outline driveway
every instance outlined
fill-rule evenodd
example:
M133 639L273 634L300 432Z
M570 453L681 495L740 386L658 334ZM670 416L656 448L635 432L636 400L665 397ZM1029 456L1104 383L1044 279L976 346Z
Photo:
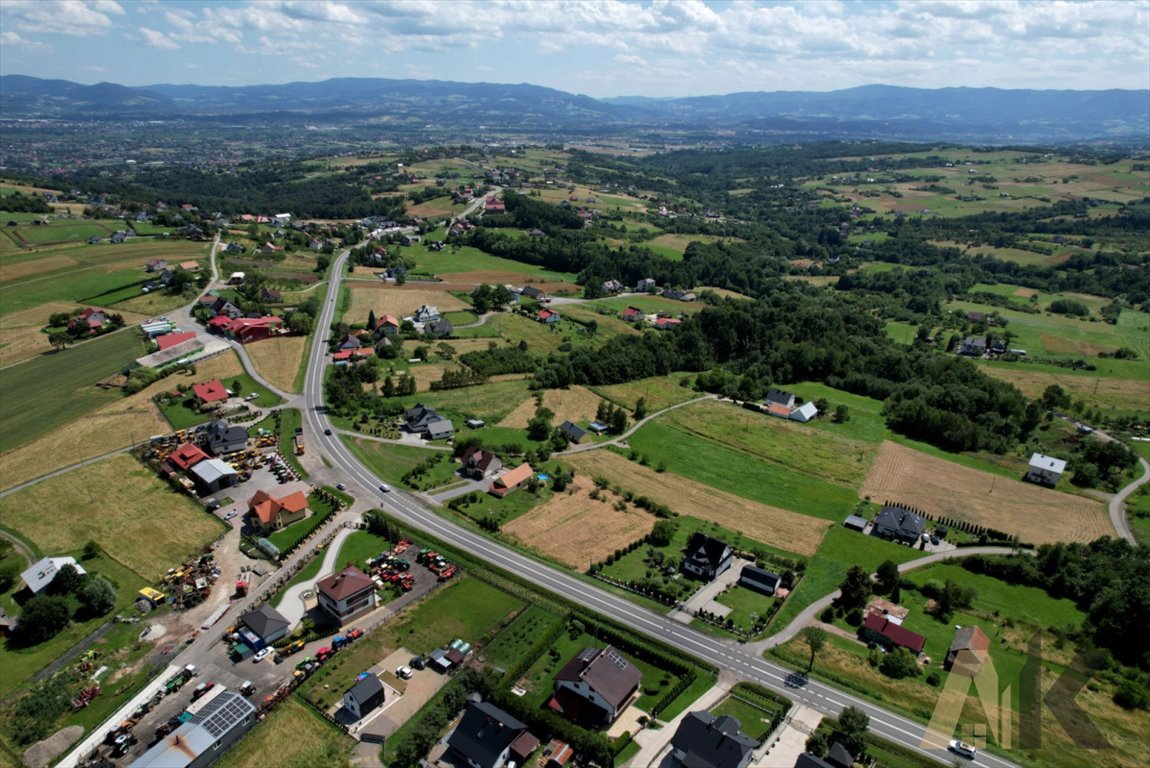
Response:
M313 579L307 580L293 586L284 592L277 609L284 617L288 619L293 630L302 620L307 610L303 594L313 590L316 582L333 572L339 554L339 550L344 540L354 531L350 528L342 527L332 539L325 554L317 576Z
M739 558L733 558L731 567L715 579L701 588L687 600L682 609L677 609L671 614L674 619L688 625L693 619L697 611L701 609L722 617L727 616L732 609L715 601L716 597L729 587L737 583L744 565L753 565L752 561Z

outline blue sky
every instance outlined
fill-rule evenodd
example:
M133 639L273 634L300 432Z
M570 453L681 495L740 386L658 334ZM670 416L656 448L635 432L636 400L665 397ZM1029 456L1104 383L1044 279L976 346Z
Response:
M920 87L987 86L1006 88L1150 88L1150 0L954 0L773 2L681 0L237 0L222 2L132 0L1 0L0 5L0 73L133 85L180 83L235 85L321 80L332 77L376 77L531 83L598 97L627 95L686 96L753 90L831 90L873 83Z

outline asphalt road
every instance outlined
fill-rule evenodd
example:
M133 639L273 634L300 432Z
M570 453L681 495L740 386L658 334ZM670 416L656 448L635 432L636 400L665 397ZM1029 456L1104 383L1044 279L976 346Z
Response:
M545 565L442 518L412 495L396 491L380 492L380 481L347 450L336 434L325 435L323 430L333 428L323 408L324 345L316 343L309 361L303 394L305 426L313 436L311 442L327 461L344 472L345 482L364 499L374 496L382 507L413 528L431 534L498 567L528 579L537 586L567 598L591 610L750 681L754 681L828 715L836 715L846 706L855 706L869 714L872 731L907 748L948 764L954 759L944 747L951 734L940 735L933 741L938 747L923 749L925 726L822 683L800 677L788 669L747 652L744 647L692 629L566 573ZM333 265L331 289L316 328L329 328L333 320L342 272L349 254L343 253ZM1002 768L1016 764L982 751L972 765Z

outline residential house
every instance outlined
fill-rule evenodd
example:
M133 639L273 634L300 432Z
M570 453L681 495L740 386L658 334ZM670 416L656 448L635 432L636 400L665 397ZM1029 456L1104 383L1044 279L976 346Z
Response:
M224 249L225 254L230 255L241 255L245 253L246 249L240 244L236 242L231 242Z
M243 615L240 619L240 624L249 631L240 633L253 652L272 645L277 641L287 636L290 628L290 621L267 602L259 607Z
M561 318L559 313L550 309L541 309L536 316L537 321L548 325L552 325L560 322Z
M298 490L279 497L274 496L263 490L259 490L248 500L248 516L253 525L267 532L278 530L304 519L308 512L308 500L304 490Z
M38 594L50 585L61 569L65 566L72 566L81 576L87 572L78 563L74 557L45 557L36 562L21 573L21 578L26 587L33 595Z
M261 303L270 304L282 303L282 291L265 287L261 289L260 299Z
M1066 461L1035 452L1030 458L1026 475L1026 480L1051 487L1055 486L1059 481L1067 466Z
M385 690L383 684L376 675L369 673L343 694L343 707L358 720L373 711L384 703L385 697Z
M224 331L227 336L245 344L264 339L287 334L288 330L284 318L268 315L254 318L243 317L232 320L225 326Z
M862 639L879 644L889 649L896 647L903 647L917 655L922 653L926 641L924 637L905 628L887 616L872 613L867 615L859 631Z
M319 605L342 624L376 607L376 594L374 581L356 566L350 566L319 581L316 586Z
M236 691L226 690L212 699L186 722L151 746L146 752L130 764L129 768L205 768L215 762L257 723L258 709L252 702Z
M678 327L681 323L681 319L666 317L658 317L655 322L654 326L656 330L672 330Z
M482 479L492 476L502 468L502 462L496 455L477 446L471 446L461 455L462 475L475 479Z
M217 456L242 450L246 448L248 439L248 432L246 428L238 425L229 425L226 420L219 419L209 423L205 431L207 445L208 449L213 455Z
M545 233L541 229L537 228L534 228L530 231L529 236L536 239L545 237Z
M750 564L744 565L737 584L772 597L778 590L782 582L782 576Z
M185 442L181 444L169 454L166 461L174 470L186 471L199 462L210 458L201 448L194 444Z
M613 278L602 283L602 288L606 293L615 294L622 292L624 288L623 284Z
M355 333L349 333L341 343L338 348L340 350L357 350L362 348L364 346Z
M450 420L440 416L439 418L428 423L424 437L429 440L444 440L452 438L454 433L454 429L453 424Z
M983 662L989 657L990 639L979 626L958 627L944 661L944 669L950 671L956 671L971 677L975 675Z
M334 365L339 366L343 366L361 361L373 355L375 350L359 348L361 349L343 349L332 354L332 360ZM384 343L390 343L387 339L383 339Z
M414 234L407 234L402 237L400 241L401 245L406 246L412 246L421 243L421 236Z
M210 458L197 463L188 470L188 475L192 479L201 495L207 495L238 484L238 475L234 468L220 459Z
M854 758L846 748L838 740L831 743L826 759L826 762L833 768L852 768L855 762Z
M374 331L377 339L383 336L393 336L399 333L401 323L399 319L389 314L385 314L378 318L376 327Z
M271 254L285 251L284 246L279 246L269 241L266 242L257 249L260 254Z
M573 721L592 727L607 727L623 712L637 694L642 678L640 670L609 645L603 648L586 648L574 656L554 677L553 697L548 702L549 708Z
M539 300L545 297L545 292L535 286L529 285L525 285L520 292L521 295L534 300Z
M730 568L733 556L731 548L723 541L696 531L688 543L682 564L682 568L685 572L710 582Z
M767 391L766 400L767 405L779 405L786 409L788 413L795 407L795 395L789 392L771 388Z
M447 742L449 752L459 757L471 768L502 768L512 762L521 766L539 745L539 740L530 733L526 725L489 702L470 700L459 723L449 736Z
M910 545L917 544L926 526L926 519L912 511L897 505L884 505L880 513L875 517L872 534L884 539L897 541Z
M200 272L200 265L195 261L185 261L180 263L179 263L178 267L183 270L187 272Z
M67 324L68 330L74 333L96 333L102 330L107 320L104 309L88 307L78 314L70 318Z
M412 408L407 410L405 414L405 427L409 432L422 434L426 432L427 425L431 422L442 417L433 409L418 403Z
M413 321L419 323L430 323L440 319L440 313L436 306L424 304L420 306L413 314Z
M649 293L655 291L657 287L656 281L651 278L643 278L638 281L635 288L635 291L641 293Z
M134 233L122 230L118 230L111 235L110 242L116 244L124 243L129 237L134 236Z
M244 313L242 309L224 297L218 297L211 306L211 311L216 317L225 316L230 319L234 319L242 317Z
M622 319L625 321L634 323L643 321L644 317L643 311L638 308L629 305L622 313Z
M693 768L745 768L749 764L754 750L760 743L742 732L739 720L729 715L718 717L706 711L695 711L687 714L671 739L672 754L681 765Z
M662 292L663 297L675 300L687 302L694 302L698 297L692 292L688 292L677 289L667 289Z
M585 429L566 419L559 427L559 430L565 435L570 442L578 444L582 442L587 437L588 433Z
M534 475L534 471L528 463L523 463L513 469L496 478L489 488L489 492L500 498L504 497L518 489Z
M450 321L444 318L439 319L424 325L424 333L429 336L436 338L446 338L451 336L454 330L453 325Z
M961 343L959 351L960 355L975 357L981 357L986 353L987 349L986 339L982 337L967 336Z
M230 395L227 390L219 379L213 379L208 381L192 384L192 390L193 394L197 401L198 407L202 409L207 406L227 400Z
M502 213L506 210L504 201L495 197L494 194L490 196L487 196L484 202L484 208L485 212L498 213Z
M791 411L789 419L805 423L810 421L818 415L818 410L813 402L809 401Z
M153 257L148 260L146 264L145 271L151 273L161 271L167 268L167 262L163 259Z

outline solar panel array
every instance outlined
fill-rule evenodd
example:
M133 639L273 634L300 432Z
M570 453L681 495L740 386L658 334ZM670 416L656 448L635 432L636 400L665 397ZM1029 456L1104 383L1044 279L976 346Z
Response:
M217 740L229 731L246 717L255 712L255 707L246 699L234 691L228 691L213 700L193 718L192 722L199 724Z

